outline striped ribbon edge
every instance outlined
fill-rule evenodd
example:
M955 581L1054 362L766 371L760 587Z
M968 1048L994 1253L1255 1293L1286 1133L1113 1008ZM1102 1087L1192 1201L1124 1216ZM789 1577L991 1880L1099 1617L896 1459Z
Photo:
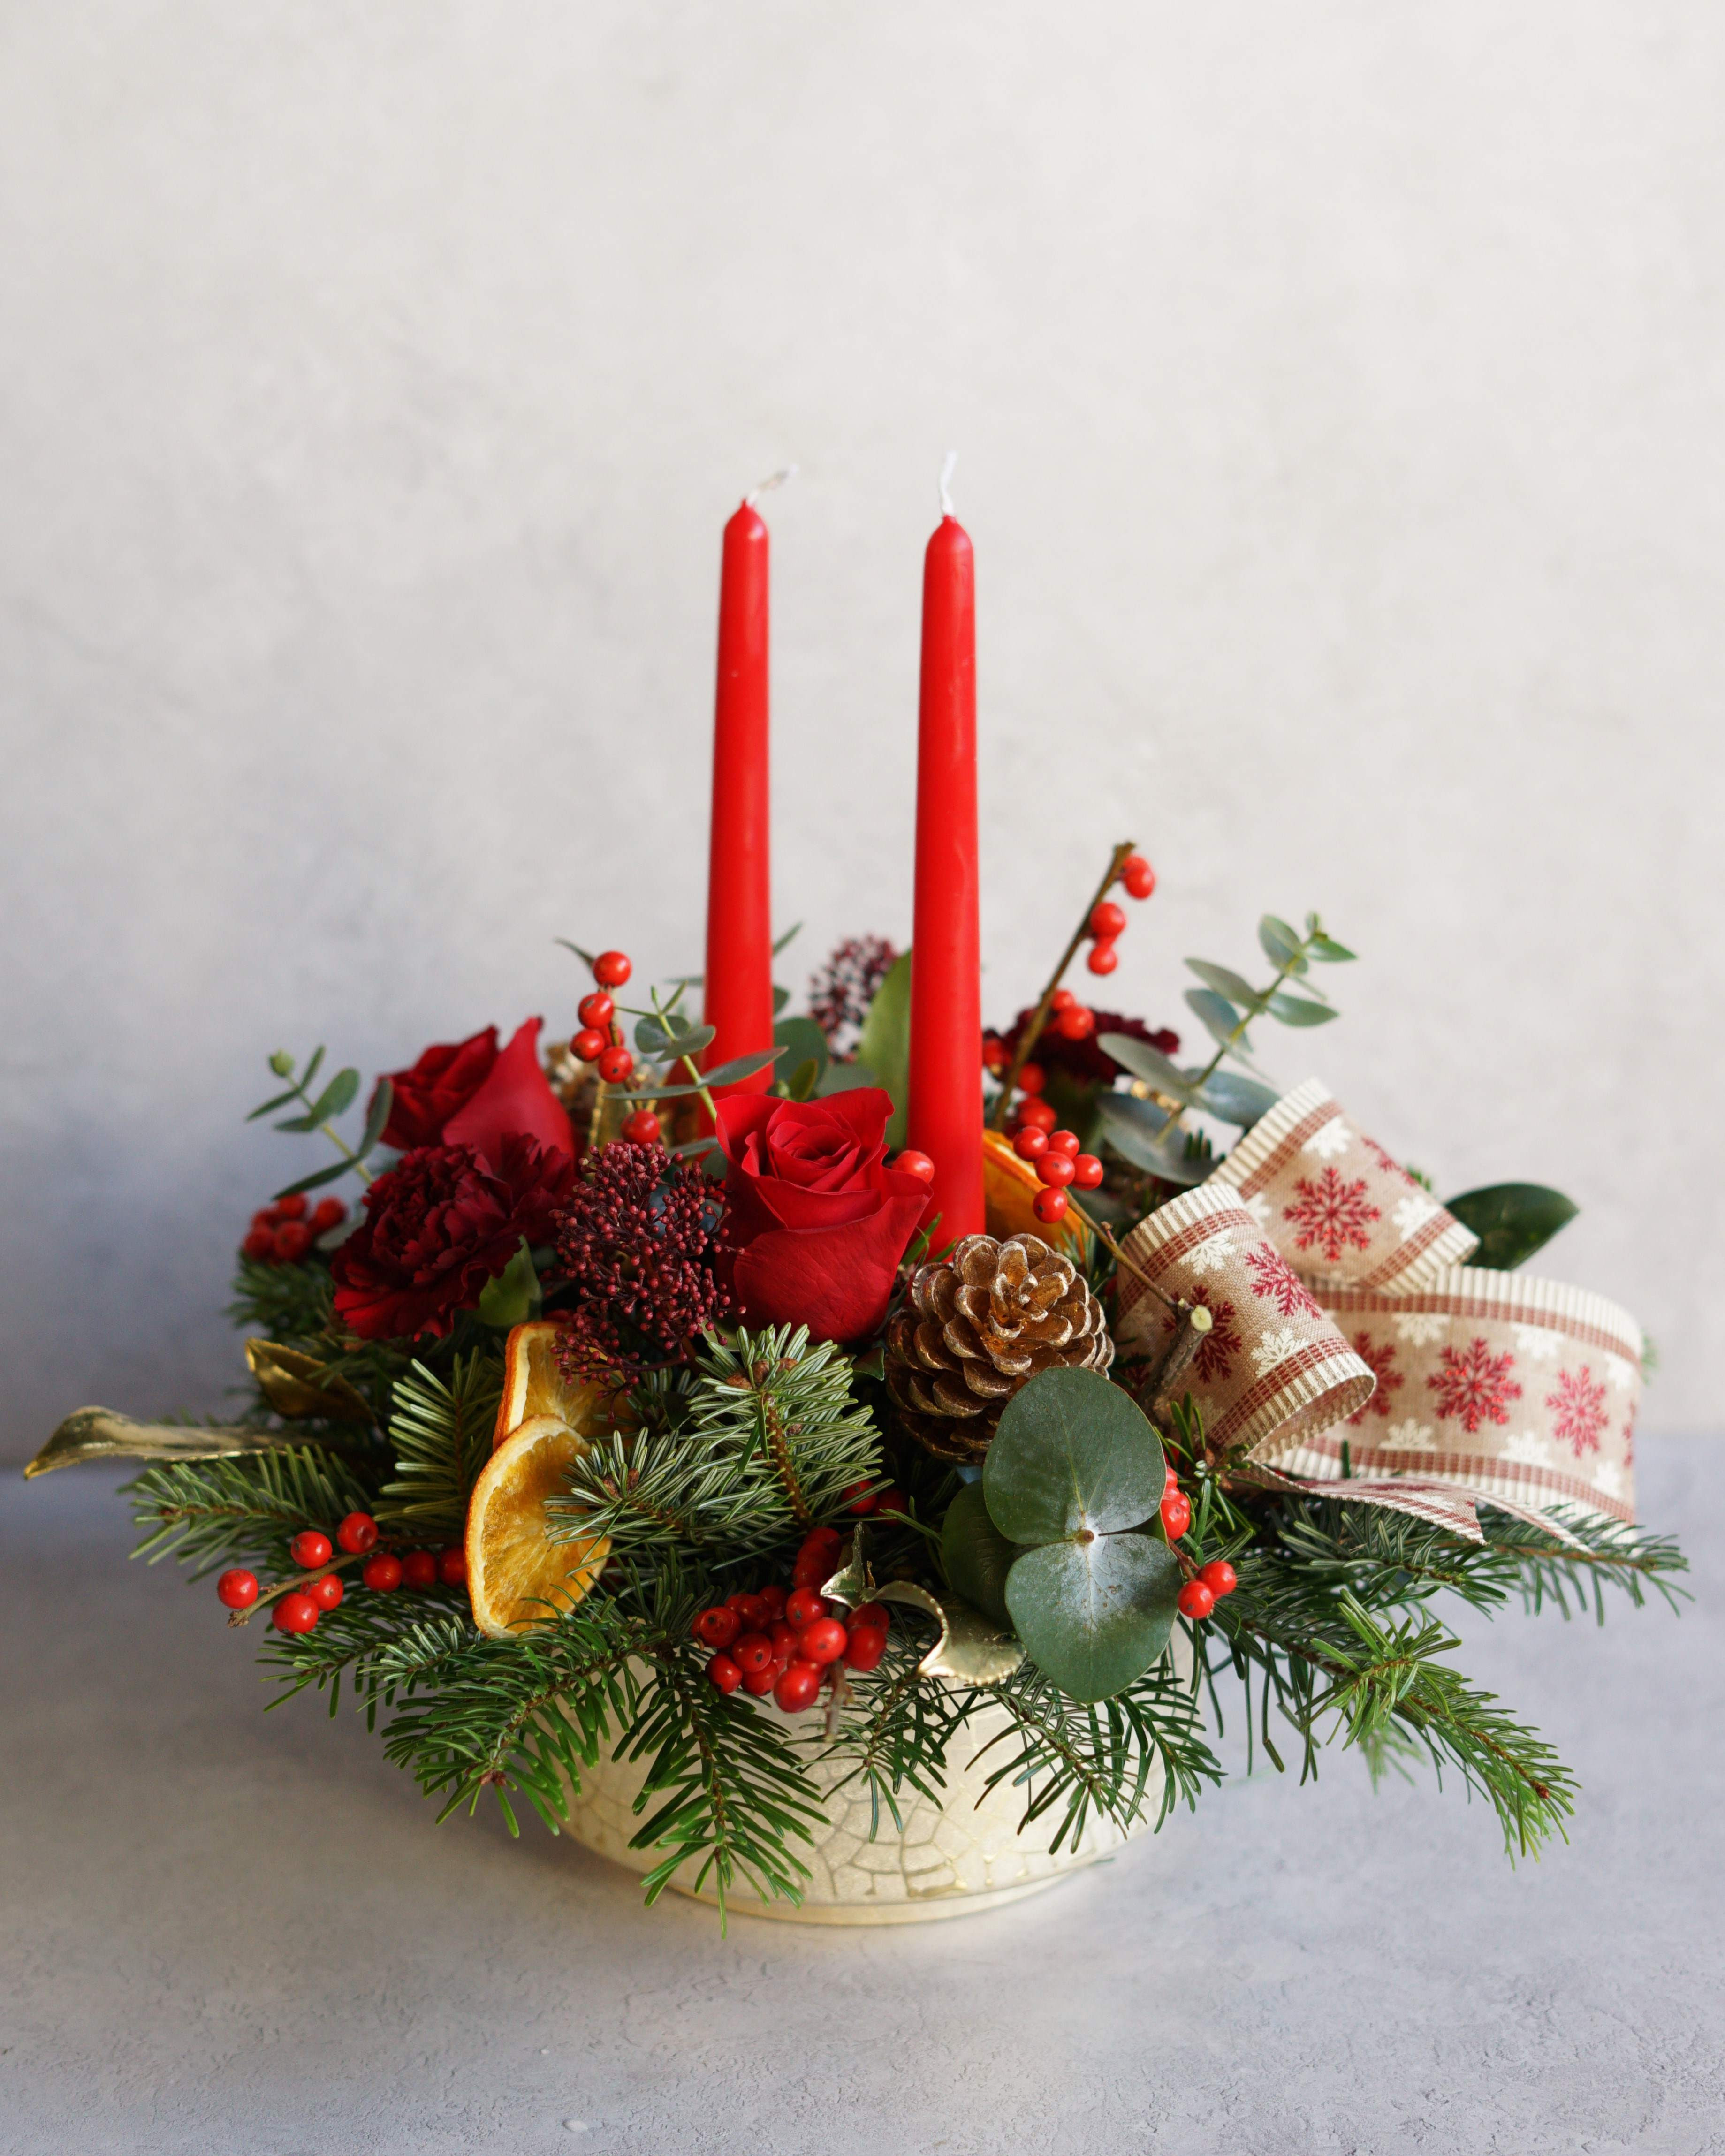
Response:
M1210 1183L1230 1183L1245 1196L1253 1195L1323 1127L1342 1111L1322 1081L1315 1078L1306 1081L1280 1099L1227 1155L1207 1178Z
M1486 1502L1510 1501L1504 1507L1527 1519L1539 1512L1541 1502L1560 1502L1632 1525L1635 1517L1632 1505L1602 1494L1595 1486L1558 1470L1489 1455L1457 1452L1398 1450L1349 1445L1350 1464L1370 1480L1374 1473L1436 1481L1468 1490ZM1277 1456L1276 1466L1322 1486L1322 1494L1329 1496L1347 1486L1339 1475L1342 1439L1327 1431L1301 1439L1293 1449ZM1548 1532L1562 1535L1557 1524L1542 1517L1540 1523Z
M1207 1183L1189 1189L1145 1218L1125 1237L1122 1247L1133 1263L1155 1283L1181 1259L1222 1233L1243 1228L1255 1240L1261 1239L1259 1226L1233 1191ZM1143 1281L1123 1269L1118 1276L1118 1317L1122 1322L1149 1291Z
M1219 1451L1240 1442L1254 1448L1283 1434L1281 1446L1301 1442L1301 1431L1320 1416L1323 1428L1358 1412L1370 1398L1374 1382L1371 1370L1343 1338L1336 1336L1310 1341L1264 1372L1223 1414L1206 1436Z
M1560 1332L1585 1345L1620 1356L1639 1368L1645 1343L1640 1324L1629 1312L1597 1292L1533 1276L1466 1267L1448 1269L1437 1286L1394 1296L1362 1287L1319 1289L1325 1306L1335 1313L1387 1315L1400 1319L1429 1315L1529 1327Z

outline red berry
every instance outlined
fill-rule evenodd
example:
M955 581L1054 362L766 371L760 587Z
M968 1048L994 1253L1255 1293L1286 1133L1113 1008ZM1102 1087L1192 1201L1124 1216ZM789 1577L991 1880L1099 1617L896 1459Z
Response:
M1019 1158L1028 1161L1036 1161L1048 1150L1050 1141L1049 1134L1035 1125L1027 1124L1018 1132L1014 1140L1014 1150Z
M442 1584L453 1587L465 1586L467 1580L467 1565L465 1549L458 1547L446 1548L439 1553L437 1560L438 1578Z
M821 1668L807 1659L792 1660L775 1681L773 1695L776 1704L786 1713L798 1713L812 1706L818 1696L821 1681Z
M600 1080L608 1084L619 1085L625 1083L632 1075L634 1068L633 1056L626 1047L614 1045L605 1049L597 1060L597 1068Z
M912 1149L906 1149L899 1153L892 1165L900 1172L911 1175L926 1184L932 1183L936 1172L934 1161L926 1153Z
M345 1221L347 1216L347 1208L342 1200L331 1196L319 1201L311 1216L309 1224L315 1235L323 1235Z
M631 962L623 952L613 950L600 953L594 962L593 968L594 978L603 988L613 988L626 983L632 973Z
M1238 1583L1235 1568L1227 1560L1212 1560L1201 1568L1199 1577L1209 1589L1215 1598L1219 1599L1234 1591Z
M583 1028L602 1029L608 1026L613 1018L615 1008L614 998L602 990L596 990L582 998L578 1006L578 1016Z
M735 1642L731 1650L732 1658L746 1676L767 1669L774 1660L771 1638L760 1631L750 1630L743 1633Z
M1037 1219L1045 1224L1056 1224L1064 1219L1069 1209L1070 1201L1065 1190L1051 1188L1045 1188L1038 1191L1033 1201L1032 1210Z
M805 1537L798 1553L799 1559L818 1549L829 1553L834 1559L845 1538L840 1530L829 1524L813 1528Z
M1092 975L1105 976L1112 973L1119 965L1119 956L1116 944L1111 939L1103 939L1094 943L1087 955L1086 964Z
M335 1539L341 1549L347 1554L363 1554L373 1549L377 1543L379 1532L376 1522L368 1513L355 1512L347 1516L338 1526Z
M368 1589L379 1592L389 1592L398 1589L403 1582L403 1565L399 1558L388 1553L377 1553L368 1558L362 1571L362 1581Z
M773 1623L769 1635L773 1651L773 1659L775 1668L783 1669L799 1651L798 1630L781 1618Z
M1165 1496L1177 1492L1179 1487L1178 1471L1173 1463L1165 1460L1165 1478L1164 1492Z
M851 1629L878 1630L885 1631L890 1625L890 1614L886 1606L879 1602L871 1602L859 1606L852 1611L846 1621Z
M769 1618L776 1620L784 1616L788 1598L786 1589L776 1584L768 1584L759 1590L757 1598Z
M282 1216L279 1208L272 1206L254 1213L250 1222L251 1229L272 1229L281 1223Z
M773 1691L780 1673L777 1665L770 1664L760 1671L745 1671L742 1677L742 1688L752 1696L761 1697Z
M640 1147L655 1142L660 1137L662 1128L660 1117L649 1109L641 1108L633 1112L622 1125L622 1136L629 1142Z
M811 1589L798 1588L793 1592L786 1602L784 1614L787 1621L794 1628L800 1630L829 1614L828 1606L824 1599Z
M886 1651L888 1634L882 1629L854 1625L850 1630L844 1660L847 1666L861 1673L867 1673L877 1667Z
M1101 1186L1104 1179L1105 1171L1104 1165L1099 1157L1081 1152L1074 1159L1074 1183L1079 1189L1093 1189Z
M308 1530L295 1535L290 1546L290 1555L295 1564L305 1569L311 1569L327 1563L333 1554L333 1547L330 1538L321 1532Z
M304 1193L285 1196L275 1201L275 1208L281 1221L291 1221L301 1219L308 1210L308 1200Z
M799 1650L806 1661L823 1666L839 1658L845 1653L848 1638L847 1628L835 1618L820 1618L800 1630Z
M1020 1127L1036 1127L1045 1132L1052 1130L1058 1123L1058 1116L1053 1107L1045 1101L1033 1097L1021 1103L1017 1111L1018 1121Z
M745 1632L761 1632L772 1622L772 1612L762 1596L752 1592L746 1592L730 1599L728 1604L738 1616L742 1630Z
M1097 904L1090 916L1089 925L1091 934L1098 940L1111 941L1122 934L1127 924L1126 911L1114 901L1105 900Z
M257 1227L250 1230L244 1238L240 1247L244 1255L254 1261L273 1262L275 1259L275 1231L268 1227Z
M1058 1013L1072 1007L1076 1004L1077 998L1074 992L1069 988L1062 987L1055 990L1050 999L1049 1008L1051 1012Z
M878 1495L874 1486L869 1482L860 1481L848 1487L845 1492L847 1508L853 1515L862 1516L872 1512L877 1507Z
M1127 856L1121 869L1121 880L1130 896L1137 900L1147 899L1154 891L1157 880L1153 868L1145 858L1136 854Z
M1187 1532L1191 1521L1191 1506L1189 1499L1178 1490L1165 1497L1160 1507L1160 1517L1170 1541L1178 1539Z
M311 1584L306 1591L321 1612L328 1612L339 1606L344 1597L344 1585L340 1576L332 1572L325 1573Z
M706 1645L719 1650L728 1649L742 1631L742 1621L737 1613L727 1607L719 1606L705 1609L697 1615L692 1627L694 1635Z
M1032 1061L1027 1061L1022 1067L1019 1074L1018 1085L1020 1091L1027 1095L1037 1095L1042 1092L1046 1083L1045 1073L1042 1066Z
M404 1586L419 1591L429 1589L436 1584L438 1575L438 1559L433 1553L422 1550L410 1553L402 1560L402 1574Z
M288 1634L305 1634L314 1630L320 1614L318 1605L311 1594L302 1592L294 1592L283 1596L275 1605L272 1614L272 1622L276 1629Z
M727 1695L734 1692L743 1681L743 1672L727 1654L719 1653L715 1655L707 1666L706 1673L708 1679L721 1693Z
M983 1063L985 1069L997 1075L1004 1069L1007 1060L1004 1044L997 1034L985 1032L983 1043Z
M234 1568L223 1572L217 1581L218 1599L226 1608L237 1610L249 1608L258 1599L259 1583L254 1574L245 1568Z
M1071 1009L1062 1012L1055 1022L1055 1029L1064 1039L1076 1042L1087 1039L1094 1033L1096 1023L1094 1012L1082 1005L1076 1005Z
M1200 1621L1210 1616L1215 1605L1215 1597L1210 1588L1200 1578L1188 1581L1179 1592L1177 1603L1181 1613L1191 1620Z
M1081 1148L1081 1142L1076 1133L1067 1129L1057 1129L1048 1134L1047 1145L1049 1151L1064 1154L1070 1158L1076 1158Z
M877 1513L884 1515L903 1515L908 1511L907 1502L903 1493L896 1487L890 1486L877 1492L876 1508Z
M312 1231L305 1222L295 1219L285 1222L274 1231L273 1240L275 1258L280 1262L295 1263L302 1260L311 1248L313 1240Z
M606 1052L609 1045L608 1034L596 1028L588 1028L576 1034L570 1044L571 1053L581 1062L593 1063Z
M1039 1178L1045 1185L1060 1189L1073 1182L1075 1176L1074 1161L1064 1153L1050 1151L1036 1163L1036 1170Z

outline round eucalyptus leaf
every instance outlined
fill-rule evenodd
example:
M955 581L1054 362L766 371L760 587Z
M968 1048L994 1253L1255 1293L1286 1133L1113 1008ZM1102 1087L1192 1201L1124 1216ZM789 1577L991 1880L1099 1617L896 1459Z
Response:
M1252 1005L1257 993L1250 983L1233 970L1206 960L1189 957L1184 963L1211 988L1225 998L1245 1008Z
M1004 1625L1009 1620L1005 1595L1006 1575L1019 1552L1018 1547L1001 1534L988 1515L983 1484L974 1481L960 1491L949 1507L942 1526L942 1553L947 1579L956 1593Z
M996 1527L1012 1542L1032 1546L1138 1526L1157 1513L1165 1484L1160 1438L1147 1417L1123 1390L1095 1372L1061 1368L1034 1377L1009 1403L985 1458L983 1486L988 1512Z
M1006 1594L1010 1617L1028 1654L1059 1688L1077 1701L1091 1702L1112 1697L1141 1676L1165 1649L1171 1630L1182 1577L1178 1563L1165 1546L1142 1534L1127 1532L1054 1543L1024 1553L1012 1568Z

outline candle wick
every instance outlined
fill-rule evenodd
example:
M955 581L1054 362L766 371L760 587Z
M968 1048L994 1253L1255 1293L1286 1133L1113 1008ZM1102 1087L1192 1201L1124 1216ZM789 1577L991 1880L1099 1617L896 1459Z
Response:
M955 450L948 450L944 459L939 483L939 490L941 510L943 517L952 517L955 513L949 486L958 459L958 453Z
M790 481L799 469L796 463L792 463L760 482L744 496L744 506L752 509L762 493L778 489Z

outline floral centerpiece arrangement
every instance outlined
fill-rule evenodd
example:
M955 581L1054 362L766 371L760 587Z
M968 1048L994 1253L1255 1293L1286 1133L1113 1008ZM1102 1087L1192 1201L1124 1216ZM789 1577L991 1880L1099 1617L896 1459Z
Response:
M249 1402L223 1424L146 1424L95 1407L67 1418L29 1471L93 1456L142 1457L130 1492L146 1552L211 1575L233 1625L255 1627L283 1686L352 1701L446 1815L491 1794L513 1830L523 1804L557 1830L595 1779L629 1765L633 1841L651 1899L668 1883L760 1905L794 1905L837 1804L866 1799L867 1834L889 1836L964 1781L1052 1854L1162 1821L1215 1781L1230 1685L1255 1755L1305 1778L1327 1741L1358 1748L1373 1774L1421 1757L1489 1800L1513 1855L1563 1831L1575 1786L1545 1742L1455 1667L1444 1595L1481 1611L1675 1594L1676 1548L1635 1527L1630 1464L1644 1345L1634 1320L1602 1298L1518 1270L1574 1210L1558 1193L1518 1183L1439 1198L1314 1080L1286 1090L1261 1075L1255 1034L1331 1022L1329 982L1353 955L1316 916L1259 923L1264 973L1194 959L1187 1001L1209 1052L1183 1058L1175 1033L1083 1002L1066 979L1081 954L1099 984L1155 875L1130 844L1116 847L1037 1003L996 1032L979 1022L969 543L949 515L930 544L925 600L916 935L909 953L868 937L840 947L795 1015L773 981L765 857L765 526L748 506L726 527L706 975L641 989L623 952L577 952L592 979L567 1034L486 1028L377 1080L279 1052L261 1118L336 1149L259 1209L241 1241L232 1314L247 1332Z

